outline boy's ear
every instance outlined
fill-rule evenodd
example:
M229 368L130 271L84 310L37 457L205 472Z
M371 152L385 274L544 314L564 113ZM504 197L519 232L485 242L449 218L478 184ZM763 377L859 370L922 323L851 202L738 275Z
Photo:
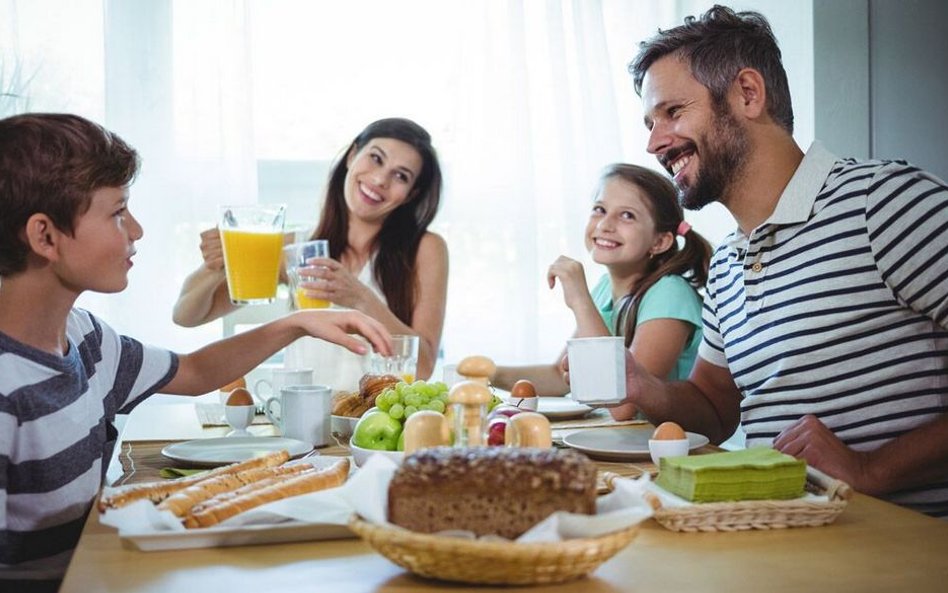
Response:
M51 261L55 261L58 257L58 246L60 239L62 233L48 216L42 213L35 213L28 219L24 229L25 238L31 249L35 253Z

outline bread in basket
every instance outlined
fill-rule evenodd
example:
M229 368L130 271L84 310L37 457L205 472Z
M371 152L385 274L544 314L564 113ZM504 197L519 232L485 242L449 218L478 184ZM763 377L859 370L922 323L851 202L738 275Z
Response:
M554 543L528 543L464 538L418 533L395 527L371 523L356 516L349 523L350 528L380 554L413 573L425 577L475 584L508 585L525 585L558 583L579 578L590 573L632 541L638 532L640 524L594 538L577 538Z

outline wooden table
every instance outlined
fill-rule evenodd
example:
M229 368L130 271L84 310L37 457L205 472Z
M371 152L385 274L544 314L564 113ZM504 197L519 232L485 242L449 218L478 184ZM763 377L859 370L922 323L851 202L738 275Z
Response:
M948 580L948 524L864 495L856 495L835 523L825 527L731 533L674 533L649 520L635 541L587 578L565 584L530 588L535 591L578 592L633 591L671 593L679 591L776 592L800 593L810 591L944 591ZM163 552L142 552L124 548L114 529L100 525L94 512L89 518L60 593L208 591L248 592L281 591L381 592L477 590L497 591L490 587L472 587L418 578L386 560L357 539Z

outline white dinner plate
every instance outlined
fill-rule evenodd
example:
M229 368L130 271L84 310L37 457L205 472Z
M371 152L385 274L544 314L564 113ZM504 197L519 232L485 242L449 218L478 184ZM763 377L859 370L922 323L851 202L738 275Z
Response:
M176 461L185 462L197 466L210 467L239 462L281 450L286 449L291 457L296 457L312 451L313 446L300 440L278 437L231 437L199 439L171 444L162 449L162 455Z
M551 419L562 419L575 418L584 416L594 408L577 402L567 397L539 397L537 411Z
M624 460L641 458L650 459L648 442L651 437L653 429L634 428L602 428L578 430L564 437L563 443L592 457L614 460ZM709 439L705 436L696 433L686 432L689 442L689 450L693 450L709 443Z

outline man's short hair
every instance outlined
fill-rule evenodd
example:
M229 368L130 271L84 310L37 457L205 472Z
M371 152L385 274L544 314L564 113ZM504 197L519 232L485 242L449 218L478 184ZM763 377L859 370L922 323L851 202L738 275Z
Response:
M766 18L758 12L748 11L735 13L731 8L715 5L698 19L693 16L685 17L683 25L659 32L655 37L641 43L639 53L627 68L633 77L636 92L640 95L645 74L654 63L667 55L673 54L689 66L695 79L708 89L716 106L722 105L730 87L741 68L751 68L759 71L766 85L766 105L769 116L789 133L793 133L793 113L788 81L781 59L781 53L772 30Z
M0 276L8 276L25 270L29 248L21 234L29 218L36 213L47 214L58 229L72 235L77 218L88 210L93 191L105 187L124 187L130 184L138 170L139 162L137 152L116 135L99 125L76 115L34 113L14 116L0 120L0 232Z

